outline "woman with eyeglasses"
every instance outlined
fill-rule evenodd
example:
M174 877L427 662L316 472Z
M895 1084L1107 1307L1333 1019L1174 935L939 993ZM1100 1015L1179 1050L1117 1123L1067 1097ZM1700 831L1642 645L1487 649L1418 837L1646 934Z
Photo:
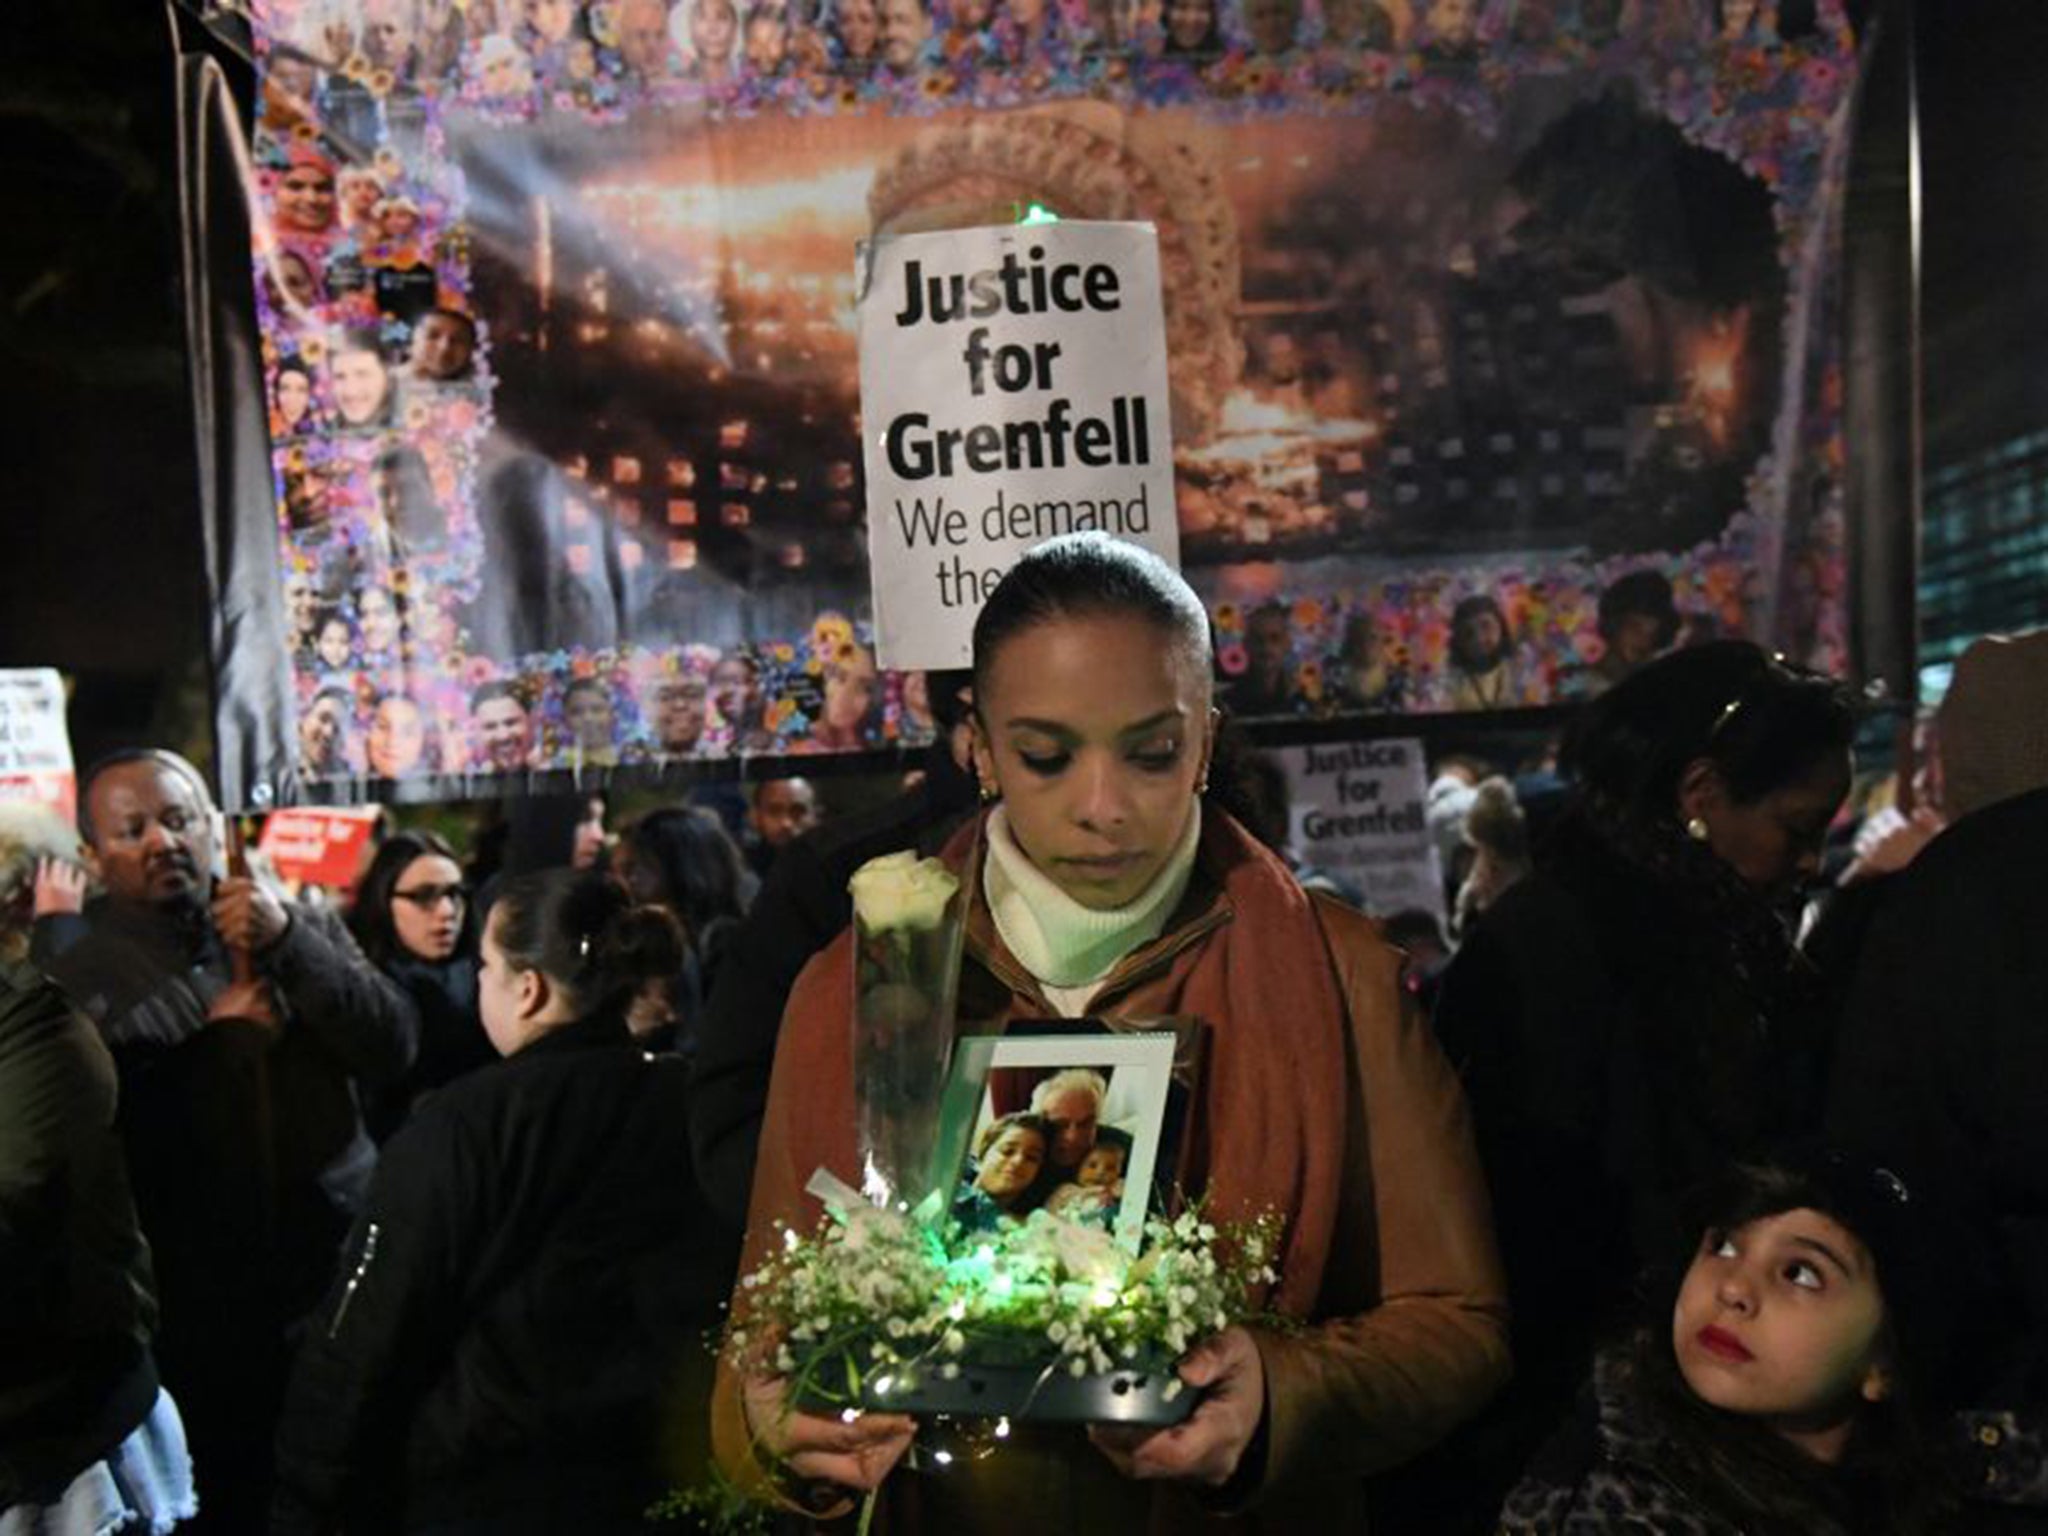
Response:
M1513 1308L1516 1379L1494 1406L1399 1494L1410 1520L1389 1518L1375 1529L1490 1532L1507 1484L1568 1407L1604 1329L1627 1312L1636 1275L1678 1240L1680 1194L1763 1144L1816 1128L1831 1028L1820 978L1794 945L1799 890L1818 873L1824 838L1850 786L1854 710L1841 683L1788 665L1751 643L1731 639L1675 652L1616 683L1575 721L1560 758L1569 800L1535 854L1535 870L1480 917L1444 977L1436 1018L1440 1041L1465 1082L1489 1179Z
M365 955L412 998L421 1020L419 1051L411 1071L391 1099L372 1108L373 1127L380 1140L392 1133L422 1096L495 1059L478 1012L477 941L468 886L450 845L431 831L406 831L392 835L380 848L364 876L349 924Z

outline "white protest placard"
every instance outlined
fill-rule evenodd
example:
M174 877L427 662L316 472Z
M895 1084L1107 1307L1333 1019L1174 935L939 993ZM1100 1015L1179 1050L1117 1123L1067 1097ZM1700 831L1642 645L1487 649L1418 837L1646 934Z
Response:
M53 668L31 669L0 669L0 802L32 801L55 807L66 820L75 819L77 786L66 721L66 703L61 678Z
M892 669L965 667L973 622L989 590L1018 555L1058 534L1094 528L1127 538L1178 564L1166 349L1156 230L1149 223L1059 222L884 237L864 247L860 329L860 374L870 554L878 659Z
M1427 778L1423 745L1411 738L1272 749L1286 769L1291 801L1290 843L1301 862L1335 875L1361 892L1367 910L1378 917L1409 909L1428 911L1442 921L1446 918L1442 865L1426 817Z

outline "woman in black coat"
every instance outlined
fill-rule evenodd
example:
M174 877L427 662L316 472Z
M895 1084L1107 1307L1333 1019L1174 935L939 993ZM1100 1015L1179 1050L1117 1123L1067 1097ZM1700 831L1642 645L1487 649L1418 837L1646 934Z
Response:
M1849 788L1854 715L1839 683L1789 667L1749 642L1723 640L1684 650L1642 669L1587 706L1564 750L1571 799L1538 852L1536 871L1483 915L1445 975L1436 1020L1442 1044L1464 1081L1489 1179L1514 1312L1515 1383L1476 1424L1388 1493L1387 1530L1489 1531L1507 1485L1569 1404L1603 1332L1627 1312L1635 1275L1679 1240L1678 1195L1755 1147L1817 1125L1830 1035L1820 985L1795 948L1788 918L1801 885L1818 871L1823 838Z
M481 945L480 1002L485 1029L505 1060L446 1087L387 1147L340 1272L298 1361L280 1433L275 1531L638 1531L644 1509L664 1487L693 1477L672 1459L680 1445L700 1444L711 1369L705 1336L731 1283L739 1235L718 1225L698 1197L690 1165L683 1062L643 1052L628 1033L623 1011L647 980L675 972L680 940L667 914L634 904L617 882L590 872L556 871L508 880L491 911Z

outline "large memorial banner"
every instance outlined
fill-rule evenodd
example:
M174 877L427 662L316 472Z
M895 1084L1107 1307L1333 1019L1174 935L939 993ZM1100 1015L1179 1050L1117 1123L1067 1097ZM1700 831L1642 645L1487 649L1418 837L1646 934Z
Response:
M1513 709L1590 695L1662 647L1737 632L1838 668L1844 639L1837 213L1858 75L1856 45L1836 3L1649 0L954 0L677 0L259 0L254 12L263 90L245 158L273 501L243 509L243 530L274 545L295 720L278 727L304 798L454 793L528 775L914 744L931 731L922 675L879 667L870 590L855 248L914 231L1083 219L1156 230L1173 500L1181 562L1215 616L1226 702L1246 717ZM958 371L963 338L946 337L933 366Z

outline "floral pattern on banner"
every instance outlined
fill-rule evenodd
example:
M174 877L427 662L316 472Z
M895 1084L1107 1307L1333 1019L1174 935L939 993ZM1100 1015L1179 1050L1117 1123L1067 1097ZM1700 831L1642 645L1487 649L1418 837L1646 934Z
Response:
M770 279L734 229L718 282L648 302L582 253L546 178L591 183L612 153L653 165L647 138L686 123L709 182L578 186L634 242L746 211L718 199L720 167L846 131L897 157L853 194L879 218L961 185L986 196L1020 165L1065 186L1082 215L1177 213L1162 235L1175 359L1178 498L1186 565L1216 618L1224 696L1248 716L1511 708L1590 696L1656 650L1709 634L1759 634L1823 667L1845 652L1840 361L1831 338L1836 210L1857 53L1838 0L1696 6L1671 0L648 0L257 0L262 84L253 143L254 263L304 782L343 799L372 782L873 748L932 739L925 679L878 671L863 597L858 444L845 382L850 290L804 280L825 383L783 383L788 354L740 355L741 316ZM1546 92L1580 103L1560 123L1610 135L1665 130L1768 195L1769 270L1738 291L1694 293L1663 231L1637 231L1620 264L1656 277L1602 303L1665 309L1659 389L1592 426L1567 375L1557 416L1489 426L1485 339L1542 324L1558 357L1585 359L1585 305L1575 289L1534 319L1500 273L1532 267L1545 240L1589 248L1532 154L1466 228L1412 190L1357 271L1312 248L1276 280L1270 250L1214 209L1282 183L1313 158L1402 140L1483 162ZM561 349L630 329L651 355L724 326L689 449L504 452L566 414L612 415L602 393L556 408ZM1542 454L1569 457L1574 534L1517 550L1441 536L1459 497L1522 496L1540 522L1553 494ZM1208 168L1141 145L1145 125L1233 125L1256 163ZM568 150L518 160L532 180L508 186L484 147L528 142ZM1786 383L1775 412L1740 414L1761 357ZM801 430L748 403L758 380L786 388ZM1482 468L1489 444L1513 439L1512 471ZM1789 295L1768 318L1748 298L1774 281ZM1423 266L1434 309L1387 300L1418 283ZM1108 170L1089 144L1138 146Z

